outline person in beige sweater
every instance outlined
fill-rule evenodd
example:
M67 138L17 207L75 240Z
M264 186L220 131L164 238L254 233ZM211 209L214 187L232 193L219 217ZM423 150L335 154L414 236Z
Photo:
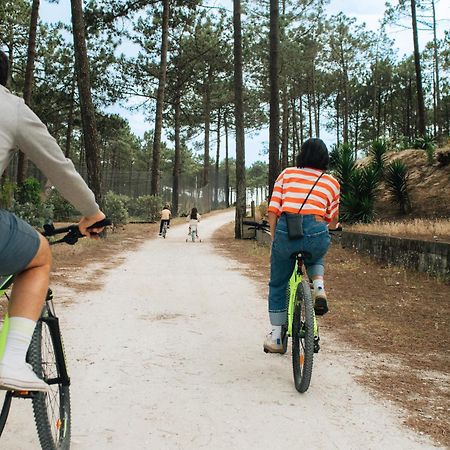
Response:
M15 274L15 279L9 304L9 328L4 355L0 363L0 388L35 391L47 391L48 385L37 377L25 360L29 344L47 292L52 259L50 250L47 240L28 224L11 213L0 208L0 276ZM43 123L21 99L13 94L5 87L8 77L8 60L5 53L0 50L0 177L7 166L14 152L19 149L44 173L59 191L83 215L78 224L81 233L88 236L101 231L101 228L88 230L88 227L105 218L96 202L93 194L70 160L66 159L62 151Z

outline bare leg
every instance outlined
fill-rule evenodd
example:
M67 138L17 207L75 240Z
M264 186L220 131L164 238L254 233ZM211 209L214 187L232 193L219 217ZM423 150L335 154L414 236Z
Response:
M23 317L35 321L39 318L46 295L48 289L52 258L48 242L43 236L40 236L40 245L37 253L25 270L16 276L12 289L11 300L9 306L9 317Z
M35 256L26 269L17 276L13 286L9 308L9 328L4 352L0 367L0 386L4 389L40 391L48 391L48 385L35 374L30 365L26 363L26 354L31 341L36 322L40 315L48 288L51 265L51 252L47 241L40 235L40 246Z

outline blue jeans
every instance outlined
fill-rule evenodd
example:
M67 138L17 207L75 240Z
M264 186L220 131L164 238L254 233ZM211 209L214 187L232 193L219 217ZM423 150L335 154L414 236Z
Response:
M303 215L303 237L295 240L290 240L288 236L287 229L286 217L283 213L277 222L275 236L272 246L271 259L271 266L269 288L269 314L271 325L286 325L287 317L287 297L286 292L288 283L293 271L295 264L295 255L300 252L304 253L304 260L306 269L309 277L320 275L324 276L324 263L323 258L327 251L330 244L330 237L326 223L321 221L317 221L315 215Z

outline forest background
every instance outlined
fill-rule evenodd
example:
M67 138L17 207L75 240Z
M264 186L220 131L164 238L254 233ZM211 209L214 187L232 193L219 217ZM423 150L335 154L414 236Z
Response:
M233 203L243 179L247 196L264 201L277 172L293 162L303 139L312 136L322 136L332 148L349 147L354 158L370 153L374 142L381 140L390 151L427 144L445 144L449 135L450 110L448 9L441 0L396 1L381 7L383 1L355 7L355 2L345 2L347 15L338 8L343 2L316 0L247 1L91 0L82 5L79 0L52 2L0 0L0 45L10 56L11 71L10 90L25 97L99 196L109 200L111 210L124 209L128 215L152 215L164 201L171 202L175 212L184 212L194 204L205 210ZM91 94L99 144L93 161L86 124L88 114L83 111L82 88L78 70L74 13L81 14L87 46L89 85L83 88ZM30 199L22 186L38 186L32 182L24 183L31 174L41 186L46 182L31 164L24 164L19 154L2 180L2 202L17 210ZM232 13L238 3L242 22L242 66L245 149L238 165L248 164L241 177L233 155L236 130L236 23ZM277 124L276 142L264 143L273 118L273 22L275 5L277 32ZM31 82L27 72L30 61L32 11L42 11L36 29ZM418 25L419 56L413 54L413 24ZM349 14L353 10L372 18L369 27ZM69 208L57 197L50 204L52 211ZM395 38L401 34L405 53L400 56ZM413 3L418 17L410 18ZM420 83L417 74L418 65L421 71Z

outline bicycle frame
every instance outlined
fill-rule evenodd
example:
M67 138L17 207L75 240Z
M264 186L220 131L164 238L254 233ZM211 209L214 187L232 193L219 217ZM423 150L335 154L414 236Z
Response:
M7 312L4 317L3 324L0 333L0 362L2 358L5 350L6 340L9 328L9 318ZM13 276L9 275L0 282L0 297L4 295L8 287L11 283Z
M287 332L288 336L292 336L292 326L297 293L298 287L302 282L303 274L303 261L301 255L297 255L295 264L294 269L288 284L289 301L288 302L288 327ZM317 322L314 314L314 335L317 336Z

